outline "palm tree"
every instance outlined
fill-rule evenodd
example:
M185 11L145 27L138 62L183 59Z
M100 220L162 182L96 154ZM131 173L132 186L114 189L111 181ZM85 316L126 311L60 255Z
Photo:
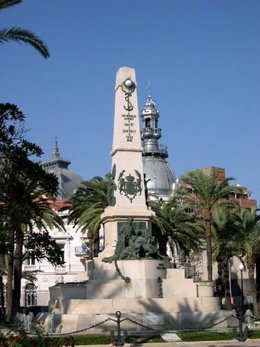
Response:
M200 250L202 238L203 237L202 230L199 224L192 215L188 214L184 205L177 204L175 199L171 199L170 201L162 204L156 201L151 201L149 204L151 208L155 213L152 219L153 228L156 238L159 243L159 247L160 253L165 254L166 250L166 244L169 238L173 241L177 248L187 255L191 252L198 253Z
M230 292L230 286L229 269L228 264L231 257L241 254L241 243L242 245L241 234L240 221L239 208L233 209L222 206L216 209L213 214L213 220L212 224L213 228L213 255L216 260L218 264L218 277L216 282L217 286L217 291L220 297L224 297L227 309L231 311L232 307Z
M86 233L88 237L91 241L90 248L90 258L92 258L94 250L93 237L95 240L101 225L101 215L104 211L108 204L107 193L108 195L108 180L109 174L104 179L98 176L93 177L91 180L83 182L81 187L79 187L74 195L71 200L71 206L69 211L69 215L68 219L69 223L73 223L82 233Z
M245 257L246 267L247 265L251 292L253 300L254 313L258 317L259 315L257 303L257 291L255 279L254 274L255 273L256 259L260 254L260 215L259 213L260 209L254 207L250 209L242 209L241 214L241 229L243 237L243 241L241 242L242 250L241 255Z
M50 203L46 198L53 197L57 193L58 183L57 177L52 174L47 173L39 164L34 162L29 159L32 155L39 157L42 153L41 148L34 144L27 141L24 137L25 132L23 125L25 118L24 114L18 109L16 105L8 104L0 104L0 217L1 239L5 238L4 246L7 248L1 254L8 254L7 308L7 319L10 320L11 316L16 313L20 303L20 289L23 255L23 249L25 238L31 237L34 226L40 230L45 230L52 227L62 228L62 220L51 208ZM61 253L55 252L57 255L61 257ZM35 249L39 246L35 243Z
M15 41L21 43L21 42L29 44L39 52L44 58L48 58L49 56L49 52L47 47L43 41L36 35L32 32L26 29L21 28L17 27L13 27L9 28L4 28L0 30L0 43L8 42L11 41ZM22 2L22 0L0 0L0 10L16 5Z
M23 250L25 238L29 237L33 229L36 228L40 231L50 229L54 227L61 229L63 226L63 221L52 209L46 194L51 195L57 187L57 180L52 174L48 174L37 164L25 159L24 154L20 157L16 155L16 162L5 160L1 171L0 182L1 195L0 198L0 214L4 220L4 231L8 237L8 270L7 293L7 319L9 320L17 311L20 305Z
M188 173L180 178L180 187L176 192L176 197L183 203L189 206L190 212L203 222L206 239L207 269L208 280L212 282L212 229L213 213L217 207L224 205L231 205L231 203L228 199L230 193L234 191L233 187L229 186L229 183L232 178L226 178L220 181L217 180L215 170L212 168L209 174L200 169Z
M21 289L22 267L24 253L23 251L23 247L25 243L25 239L30 237L34 229L37 229L39 233L46 232L55 228L59 230L64 229L63 225L63 221L59 215L51 208L50 201L47 197L43 195L43 191L41 190L36 191L37 187L31 194L30 199L27 195L28 200L24 202L23 209L26 215L26 216L19 226L17 224L15 243L16 241L16 246L14 254L14 288L15 288L13 300L14 308L15 313L19 307L20 303ZM35 247L36 251L38 246L36 243Z

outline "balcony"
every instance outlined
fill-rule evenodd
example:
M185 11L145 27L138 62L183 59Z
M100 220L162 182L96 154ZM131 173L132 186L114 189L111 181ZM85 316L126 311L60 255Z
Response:
M39 266L35 265L23 265L23 271L37 271L39 268Z
M142 137L142 139L147 138L153 138L151 137L160 138L161 136L161 129L157 128L153 128L147 127L145 129L144 127L141 133Z

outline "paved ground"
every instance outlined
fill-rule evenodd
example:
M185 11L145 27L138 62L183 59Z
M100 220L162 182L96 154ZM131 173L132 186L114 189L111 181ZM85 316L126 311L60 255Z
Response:
M244 346L249 347L260 347L260 340L251 340L249 339L245 342L239 342L235 340L229 341L218 341L198 342L179 342L167 343L167 346L172 347L231 347L229 346L238 347ZM154 346L148 346L151 347L156 347ZM166 347L165 345L164 343L164 347Z
M219 341L197 342L178 342L156 343L134 344L126 344L122 347L136 347L140 346L145 347L243 347L241 346L250 347L260 347L260 339L251 340L249 339L244 342L239 342L235 340L229 341ZM87 346L90 347L112 347L109 345L102 345L96 346L98 345L94 346ZM78 347L84 347L83 345L81 346L75 346Z

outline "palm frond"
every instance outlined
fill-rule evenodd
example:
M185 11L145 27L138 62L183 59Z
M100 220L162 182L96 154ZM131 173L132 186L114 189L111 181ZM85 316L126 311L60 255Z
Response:
M169 202L162 205L156 202L150 202L151 207L155 213L155 216L153 216L153 223L156 227L157 231L164 235L170 236L174 243L187 254L191 251L196 252L200 251L202 237L203 235L201 227L194 217L188 213L183 205L176 205L176 201L170 200Z
M35 271L23 271L22 274L22 278L26 280L31 282L35 282L37 279L37 272Z
M0 0L0 10L5 8L19 4L23 1L21 0Z
M71 200L71 206L68 218L69 222L74 224L77 228L79 230L83 233L95 234L99 231L101 223L101 215L104 211L108 204L107 197L108 178L106 176L104 179L98 176L94 176L91 180L83 182L83 185L76 192Z
M43 41L36 35L32 32L26 29L21 28L17 27L14 27L10 28L5 28L0 30L0 43L8 42L11 41L15 41L21 43L21 42L29 44L37 50L44 58L48 58L50 56L49 51L47 47Z

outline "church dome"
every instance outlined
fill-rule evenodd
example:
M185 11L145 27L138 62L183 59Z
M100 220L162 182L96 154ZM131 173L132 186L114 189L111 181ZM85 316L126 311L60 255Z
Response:
M170 166L166 160L168 156L167 146L159 145L158 141L161 137L161 130L158 126L159 111L156 108L156 106L150 95L149 95L141 115L143 126L141 133L141 137L143 145L143 151L142 155L144 168L145 179L147 183L148 196L152 201L153 199L167 201L172 193L176 182L176 178Z
M153 198L157 199L161 199L164 201L168 200L173 190L176 179L168 163L162 158L151 156L144 156L143 159L145 178L146 176L148 194L152 200Z
M64 160L60 155L56 140L55 146L52 157L48 161L41 163L42 166L47 172L55 174L58 179L59 184L58 193L57 199L63 199L70 198L81 185L83 180L79 175L69 170L70 161Z

